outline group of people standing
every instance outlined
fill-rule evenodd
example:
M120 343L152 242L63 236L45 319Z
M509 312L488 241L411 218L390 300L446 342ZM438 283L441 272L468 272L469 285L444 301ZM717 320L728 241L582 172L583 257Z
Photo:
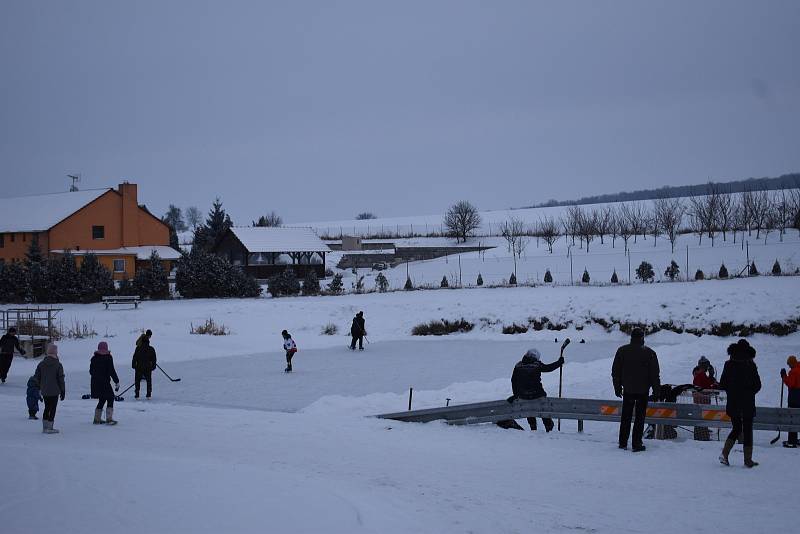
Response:
M59 360L58 346L54 343L48 343L44 357L27 383L26 396L29 419L38 419L39 401L45 402L42 417L43 433L50 434L60 433L53 427L58 401L63 401L66 395L65 378L63 366ZM107 342L101 341L92 355L89 368L91 392L90 397L98 401L94 411L93 424L117 425L114 416L114 402L121 382L114 366L114 361ZM149 342L153 331L148 330L137 339L131 365L135 372L135 397L140 398L140 381L145 380L147 385L146 398L152 398L152 372L157 366L156 352ZM20 348L13 326L2 338L3 342L25 354ZM102 416L105 407L105 420Z

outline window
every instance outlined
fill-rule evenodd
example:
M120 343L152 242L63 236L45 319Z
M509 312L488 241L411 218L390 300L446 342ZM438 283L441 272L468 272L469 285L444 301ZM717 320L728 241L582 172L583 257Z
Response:
M125 272L125 260L123 259L114 259L113 262L113 271L116 273L121 273Z
M98 240L103 239L104 239L104 226L92 226L92 239Z
M4 248L5 234L0 233L0 248Z
M27 234L23 233L22 236L23 242L26 242L27 240Z

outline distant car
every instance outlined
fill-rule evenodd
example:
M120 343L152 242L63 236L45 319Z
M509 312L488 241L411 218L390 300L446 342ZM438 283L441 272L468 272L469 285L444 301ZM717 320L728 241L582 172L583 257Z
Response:
M385 262L377 262L372 265L372 270L376 270L380 271L385 270L389 268L388 264Z

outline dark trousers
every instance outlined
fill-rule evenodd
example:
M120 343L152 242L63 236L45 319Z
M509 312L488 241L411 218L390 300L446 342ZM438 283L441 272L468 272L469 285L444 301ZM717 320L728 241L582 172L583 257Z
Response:
M114 395L109 396L111 397L100 397L97 404L96 409L101 410L102 410L104 406L107 402L107 407L109 408L113 408L114 400Z
M800 444L798 441L798 432L789 432L788 435L788 442L790 443L797 444L795 445ZM789 408L800 408L800 403L791 402L787 403Z
M746 447L752 447L753 443L753 417L746 417L738 416L736 417L731 417L732 429L727 439L735 441L741 437L743 445Z
M54 419L59 398L58 396L44 396L44 408L42 418L47 421L54 421Z
M646 394L624 394L622 404L622 410L620 427L619 432L619 444L622 446L627 446L631 423L633 418L633 425L632 446L641 446L643 443L643 435L648 398Z
M352 337L352 341L350 346L351 350L355 350L356 346L356 342L358 341L359 349L363 349L363 335L353 335Z
M9 354L7 353L2 353L0 356L0 379L5 380L10 369L13 358L13 353Z
M146 381L147 393L148 398L152 392L152 370L148 371L138 370L138 368L135 372L135 395L138 396L140 391L140 383L143 378Z
M292 368L292 359L295 352L293 351L286 351L286 355L287 369L291 370Z

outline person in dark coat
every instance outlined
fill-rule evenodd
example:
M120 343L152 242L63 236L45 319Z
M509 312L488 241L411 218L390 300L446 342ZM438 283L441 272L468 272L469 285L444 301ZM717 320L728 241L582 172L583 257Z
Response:
M157 363L156 352L150 344L150 336L140 337L132 359L132 367L135 371L135 398L139 398L140 392L140 383L143 378L146 382L146 398L151 398L152 392L152 373L156 368Z
M619 348L616 353L612 368L612 380L616 396L623 399L621 419L619 434L619 448L626 449L631 426L631 420L633 420L632 451L637 452L647 450L642 441L649 393L652 388L654 396L660 392L660 374L659 365L656 353L644 343L644 332L638 328L634 328L631 334L631 342Z
M98 399L98 403L95 409L94 415L93 424L103 424L102 415L103 406L107 403L106 412L106 418L105 423L111 425L117 424L117 421L113 419L113 407L115 395L114 392L119 390L119 379L114 367L113 358L109 350L107 342L103 341L98 344L97 350L91 359L90 365L91 385L91 398ZM115 385L113 392L111 385L112 379Z
M39 387L37 382L35 376L31 376L27 382L26 399L29 415L29 419L34 420L39 419L36 415L39 410L39 401L43 401Z
M363 315L363 311L359 311L353 319L350 332L352 337L352 341L350 347L351 350L355 350L356 346L356 342L358 342L359 350L364 350L363 343L363 339L366 335L365 324L365 320Z
M44 407L42 419L43 433L50 434L54 434L60 431L53 428L57 405L59 398L63 401L65 398L65 380L63 367L58 358L58 348L55 344L51 343L47 346L45 358L40 362L37 367L34 376L35 381L38 386L44 401Z
M135 343L135 347L139 347L142 343L145 340L149 341L151 339L152 335L152 330L148 329L138 337Z
M783 383L787 386L788 392L788 408L800 408L800 366L796 356L792 355L787 358L787 364L790 369L788 373L782 368L780 373ZM787 441L783 442L783 446L789 448L796 448L800 445L797 432L789 432Z
M547 396L541 382L541 374L554 371L562 366L564 362L563 356L549 364L544 364L541 360L541 355L537 349L532 349L527 351L520 361L515 366L511 379L513 395L510 400L518 399L531 400ZM503 428L512 428L522 430L521 426L512 420L507 420L496 423ZM549 418L541 418L547 432L552 431L554 424L553 420ZM532 431L537 429L536 417L528 417L527 420Z
M5 383L12 362L15 348L21 355L26 355L26 351L20 346L19 340L16 335L16 327L10 327L5 335L0 338L0 383Z
M761 388L761 382L755 362L756 351L746 340L740 339L737 343L731 344L728 348L729 359L725 364L720 380L720 386L727 394L726 414L731 418L732 429L725 443L719 459L722 464L729 465L729 454L738 438L742 437L744 448L744 463L749 469L759 464L752 460L753 446L753 420L755 416L755 397Z

